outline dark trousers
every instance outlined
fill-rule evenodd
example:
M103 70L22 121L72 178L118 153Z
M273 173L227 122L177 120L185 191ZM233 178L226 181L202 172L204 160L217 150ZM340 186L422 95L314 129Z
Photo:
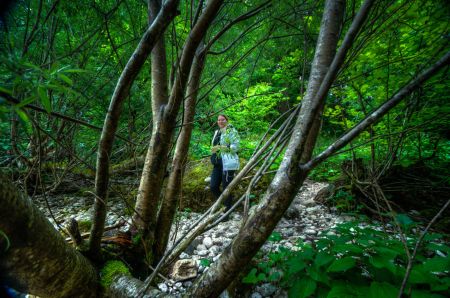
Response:
M222 164L213 166L213 170L211 175L210 188L215 198L218 199L222 192L220 189L220 185L222 184L222 190L226 188L230 183L234 177L236 171L223 171ZM226 212L231 208L233 200L233 196L231 195L224 199L224 204L226 207Z

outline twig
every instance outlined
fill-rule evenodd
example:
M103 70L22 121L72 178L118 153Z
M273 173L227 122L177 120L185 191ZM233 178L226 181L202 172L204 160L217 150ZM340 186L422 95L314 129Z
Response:
M397 298L401 298L408 279L412 269L413 263L414 260L421 242L428 231L435 222L439 216L443 213L450 203L450 199L449 199L429 223L425 229L424 229L416 243L413 252L409 258L408 256L408 262L406 272L400 289Z

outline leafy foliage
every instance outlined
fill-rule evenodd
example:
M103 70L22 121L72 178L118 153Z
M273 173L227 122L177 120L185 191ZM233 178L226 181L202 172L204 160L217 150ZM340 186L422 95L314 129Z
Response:
M291 297L397 297L400 285L404 277L408 260L403 243L395 233L387 233L374 226L367 226L357 222L348 222L337 226L335 230L337 234L325 232L320 239L312 243L305 243L300 240L295 248L291 250L281 246L276 252L269 253L267 257L258 261L257 266L253 268L243 280L243 283L278 282L280 286L287 288ZM405 291L415 297L421 297L426 294L430 297L445 297L450 285L449 271L450 265L450 248L440 241L443 235L435 233L427 235L418 252ZM406 243L410 252L417 241L417 234L409 232ZM413 225L412 221L405 215L400 215L399 220L404 227Z

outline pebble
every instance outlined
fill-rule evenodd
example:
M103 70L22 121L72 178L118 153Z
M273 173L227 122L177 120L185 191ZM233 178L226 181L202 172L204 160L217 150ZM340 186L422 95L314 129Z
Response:
M282 235L282 241L265 243L261 249L266 252L273 252L281 246L293 250L298 250L297 242L299 238L310 244L310 239L321 231L326 231L326 235L337 235L331 228L337 223L353 219L348 216L338 216L314 201L315 194L327 184L307 181L288 209L291 216L282 218L278 224L275 231ZM208 258L213 263L217 262L225 248L230 245L239 230L242 217L240 213L235 212L230 216L230 220L217 226L196 238L180 256L180 259L190 259L197 260L198 274L202 274L210 268L200 265L200 259ZM90 220L93 209L92 202L79 198L66 197L60 203L61 207L56 207L55 217L63 222L74 216L77 220ZM255 298L275 297L282 298L287 297L287 292L270 283L265 283L254 286L253 291L250 297ZM161 283L157 287L163 292L179 297L193 284L193 280L173 284ZM177 230L173 230L171 236L175 235L176 240L192 229L191 225L201 214L191 213L186 217L182 217L177 226ZM112 205L114 211L107 214L107 224L113 224L122 219L127 219L122 212L126 209L122 202L118 201ZM49 213L47 208L43 202L41 208L45 214ZM225 290L219 297L225 298L230 297ZM250 210L255 210L255 205Z
M203 245L207 248L213 247L212 246L213 244L213 240L209 237L205 237L203 240Z

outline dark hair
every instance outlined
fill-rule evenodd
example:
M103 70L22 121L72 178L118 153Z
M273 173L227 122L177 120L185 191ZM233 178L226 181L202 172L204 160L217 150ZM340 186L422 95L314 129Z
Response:
M222 116L223 117L228 121L229 121L228 117L224 114L219 114L218 117Z

